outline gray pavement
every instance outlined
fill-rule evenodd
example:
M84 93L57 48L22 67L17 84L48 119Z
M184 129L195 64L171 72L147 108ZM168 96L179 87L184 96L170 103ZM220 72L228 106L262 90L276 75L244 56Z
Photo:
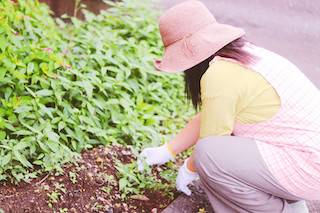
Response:
M192 191L192 192L191 196L187 196L183 194L182 194L177 198L167 207L161 212L164 213L194 213L201 212L212 213L214 212L203 190L202 189L200 181L199 180L195 182L194 186L191 187ZM320 201L307 201L307 205L310 213L320 213Z
M219 22L243 28L246 32L248 40L258 45L275 52L287 58L300 68L311 81L320 89L320 0L200 0L206 5ZM162 0L160 4L165 9L185 0Z

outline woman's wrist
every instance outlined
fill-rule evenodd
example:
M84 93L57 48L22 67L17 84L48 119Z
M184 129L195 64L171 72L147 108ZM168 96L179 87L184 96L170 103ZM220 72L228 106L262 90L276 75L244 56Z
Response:
M173 152L172 151L170 148L169 143L166 143L166 145L168 149L168 151L169 151L171 155L175 156L178 155Z
M194 163L193 152L190 157L188 159L186 165L187 170L192 173L196 173L196 169Z

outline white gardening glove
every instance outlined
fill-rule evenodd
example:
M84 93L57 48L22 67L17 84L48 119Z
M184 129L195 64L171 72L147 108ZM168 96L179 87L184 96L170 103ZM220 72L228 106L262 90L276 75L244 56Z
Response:
M187 195L189 196L191 195L191 191L188 187L188 185L192 182L197 178L198 174L197 172L191 172L187 167L187 162L189 159L190 158L186 159L182 167L180 168L177 179L176 180L176 184L177 190L181 191Z
M169 149L168 145L167 143L163 145L158 147L150 148L146 148L142 151L140 155L141 159L139 159L137 160L138 170L141 172L145 169L143 163L143 162L144 161L140 160L145 158L146 163L151 166L151 165L158 164L163 164L167 162L172 159L176 155L173 155Z

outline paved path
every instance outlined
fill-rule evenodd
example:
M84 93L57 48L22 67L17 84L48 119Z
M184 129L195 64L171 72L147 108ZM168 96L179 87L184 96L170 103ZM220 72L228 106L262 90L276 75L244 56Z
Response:
M214 15L219 22L228 24L244 28L247 34L247 38L254 43L279 54L285 57L297 65L316 86L320 88L320 0L201 0L209 9ZM166 9L184 0L162 0L161 5Z
M210 213L208 212L213 213L213 209L208 201L199 181L196 181L194 185L191 189L192 189L192 194L191 196L187 196L183 194L182 194L170 204L167 208L162 211L162 213L195 213L200 211L198 210L205 210L205 212ZM307 201L307 203L310 213L320 213L320 201Z

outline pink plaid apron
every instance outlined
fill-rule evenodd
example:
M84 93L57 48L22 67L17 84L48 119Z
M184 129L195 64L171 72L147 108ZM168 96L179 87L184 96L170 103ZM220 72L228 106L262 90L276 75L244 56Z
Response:
M310 81L300 70L287 60L276 54L248 43L245 48L249 52L261 58L258 62L247 67L261 74L276 90L280 97L281 103L280 109L274 117L264 122L253 124L242 124L235 121L233 135L251 138L256 141L261 154L270 170L283 187L293 194L300 197L311 200L320 199L320 92Z

